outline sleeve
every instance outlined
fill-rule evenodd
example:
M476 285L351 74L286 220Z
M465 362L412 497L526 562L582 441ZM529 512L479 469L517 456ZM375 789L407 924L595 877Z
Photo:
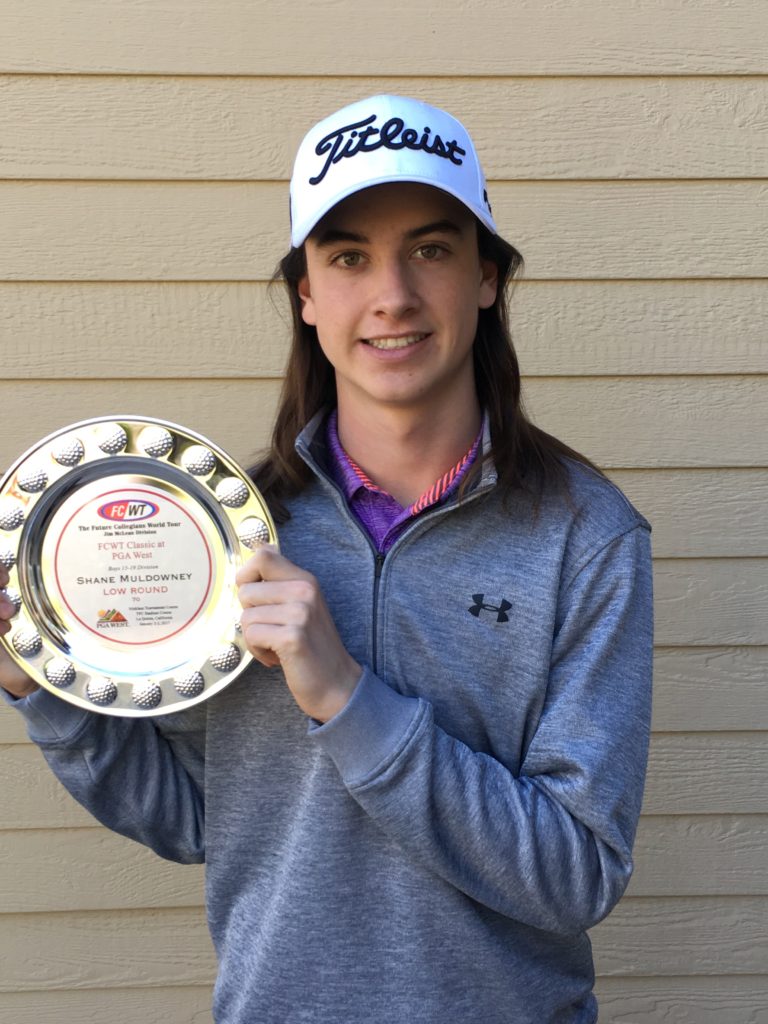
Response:
M39 747L53 772L75 799L106 827L150 847L162 857L184 863L204 861L203 763L198 708L154 720L101 715L70 704L42 689L16 701L7 694L6 698L25 718L29 736Z
M349 793L401 847L477 902L532 927L565 934L579 933L604 918L624 892L632 871L631 851L641 804L649 736L652 659L652 589L649 530L639 525L596 551L561 591L547 692L539 722L517 775L495 758L472 750L436 725L429 702L400 695L367 670L348 706L331 721L309 730L335 762Z

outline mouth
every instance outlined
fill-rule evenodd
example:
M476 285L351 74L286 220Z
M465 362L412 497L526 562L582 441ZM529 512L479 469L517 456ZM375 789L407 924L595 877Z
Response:
M394 350L407 348L423 340L429 336L429 332L421 332L398 336L392 336L362 339L365 344L380 350Z

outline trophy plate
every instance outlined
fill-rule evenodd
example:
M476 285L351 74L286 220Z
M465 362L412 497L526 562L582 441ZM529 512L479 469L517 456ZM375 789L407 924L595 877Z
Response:
M98 713L132 717L166 714L197 704L223 689L253 660L242 639L235 574L257 546L277 543L276 529L263 498L243 470L227 454L202 435L167 421L135 416L111 416L74 423L45 438L17 460L0 483L0 560L12 577L5 592L16 608L9 633L0 639L12 658L39 684L62 699Z

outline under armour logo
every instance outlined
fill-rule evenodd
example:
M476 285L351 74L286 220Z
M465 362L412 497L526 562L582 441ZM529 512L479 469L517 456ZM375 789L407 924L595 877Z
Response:
M487 611L497 613L496 623L505 623L509 621L507 613L512 607L512 603L502 598L499 606L495 606L484 602L485 595L481 593L479 594L473 594L472 598L475 603L467 610L476 617L480 616L481 611Z

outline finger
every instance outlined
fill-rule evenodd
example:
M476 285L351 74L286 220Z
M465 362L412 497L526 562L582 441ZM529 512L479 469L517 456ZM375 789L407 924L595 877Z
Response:
M261 559L260 557L265 550L270 549L275 550L273 545L261 545L256 551L237 572L236 577L236 583L240 585L251 582L258 582L262 579L261 568Z
M10 580L10 574L8 570L4 564L0 564L0 588L5 588L8 584Z
M261 574L254 562L253 556L236 572L235 582L238 588L248 584L260 582L262 578Z
M243 608L269 605L300 604L311 604L316 596L316 587L312 581L303 579L276 582L272 581L266 581L244 584L238 590L238 597Z
M249 648L254 658L254 659L266 667L271 668L278 667L281 663L277 654L272 650L264 648Z
M284 556L279 553L273 545L263 545L258 549L238 572L236 578L238 584L268 580L272 581L302 579L313 580L311 574L301 569Z
M281 664L279 649L284 643L288 627L279 624L255 622L250 623L243 623L243 636L250 651L256 658L266 664L271 660L272 664Z
M248 649L255 659L267 667L275 667L281 664L279 656L270 643L269 637L254 624L241 621L242 633Z
M17 611L15 604L4 594L0 592L0 621L8 620L14 617Z
M251 606L244 609L240 621L245 629L253 625L286 626L292 626L304 628L308 625L310 614L306 605L300 602L286 602L288 603L260 604Z

